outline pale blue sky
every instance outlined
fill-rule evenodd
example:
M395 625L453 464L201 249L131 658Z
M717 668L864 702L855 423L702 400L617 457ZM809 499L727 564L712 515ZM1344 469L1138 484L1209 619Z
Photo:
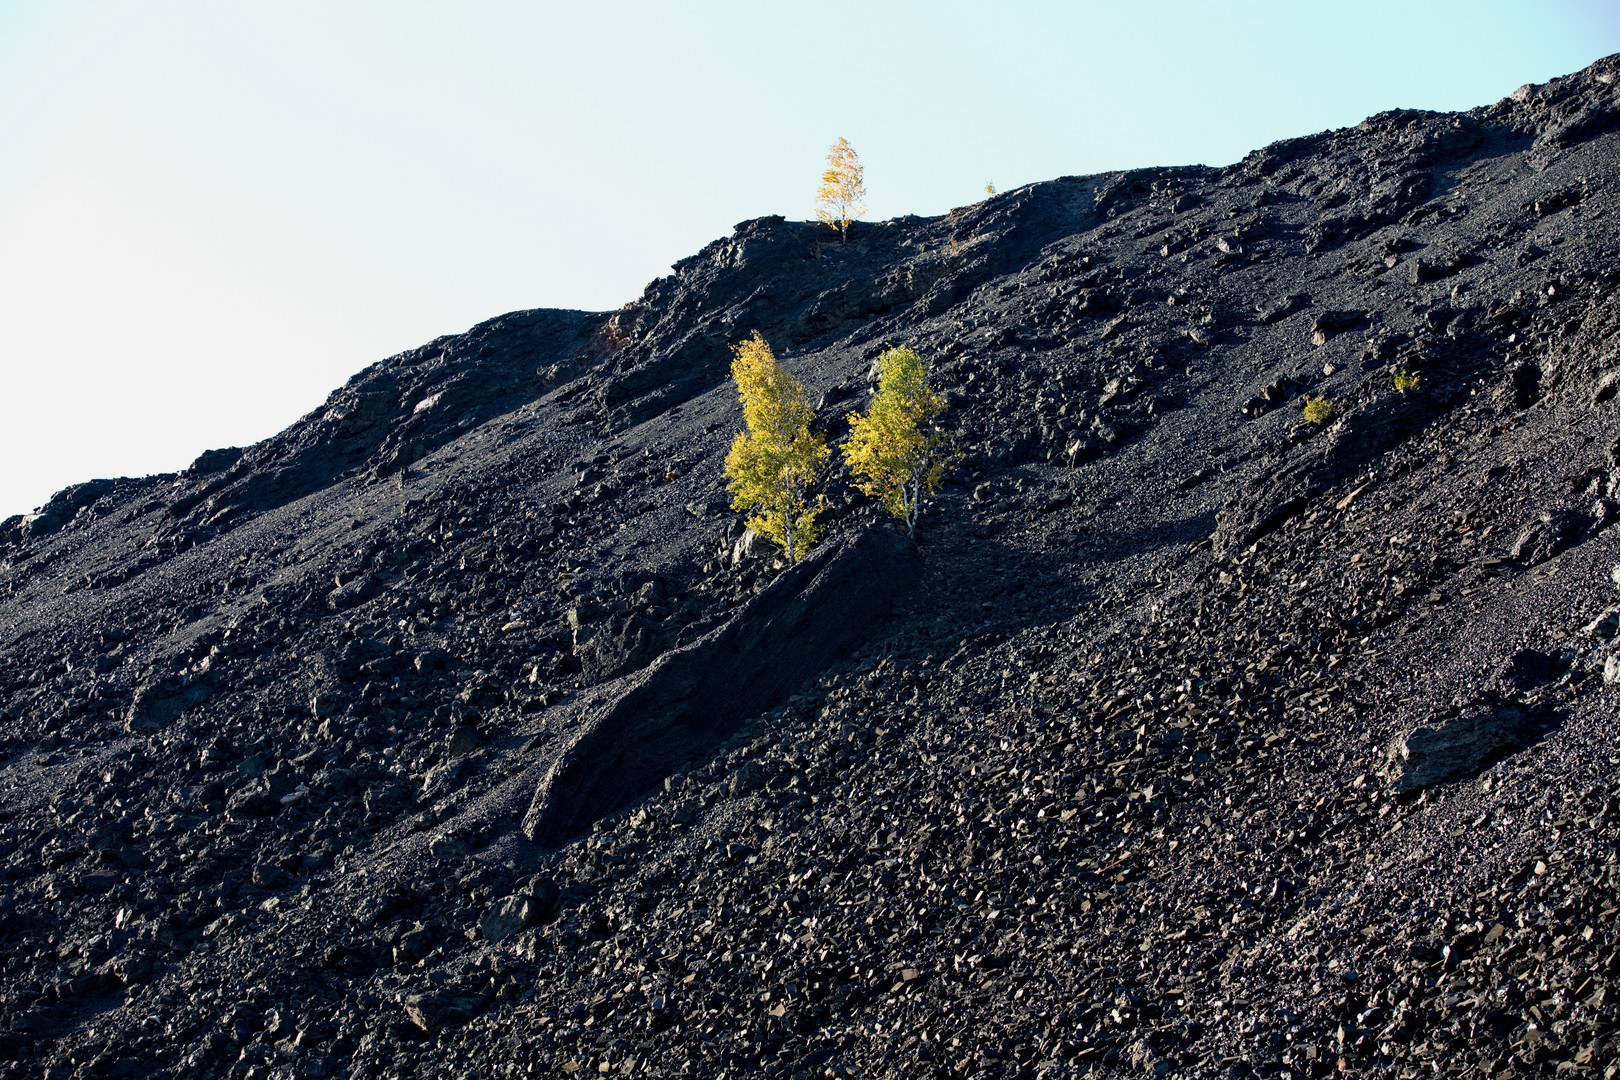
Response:
M735 222L768 213L807 218L826 146L844 135L865 160L872 218L937 213L978 199L986 180L1003 189L1052 177L1158 164L1225 164L1272 140L1354 123L1383 108L1471 108L1620 50L1620 5L1608 0L1225 3L497 3L0 0L0 355L6 410L0 429L0 515L27 510L73 480L179 469L204 448L255 441L282 428L364 364L510 309L543 306L613 309Z

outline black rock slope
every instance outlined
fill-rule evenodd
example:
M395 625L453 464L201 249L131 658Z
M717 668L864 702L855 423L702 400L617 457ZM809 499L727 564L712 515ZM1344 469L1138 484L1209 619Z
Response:
M823 227L771 218L743 223L616 313L517 312L369 367L286 433L246 450L210 451L181 475L82 483L0 533L0 1077L1010 1076L1614 1076L1620 999L1620 643L1620 225L1620 59L1460 115L1402 112L1260 150L1236 165L1056 179L935 218L856 225L846 245ZM744 538L718 474L739 410L724 380L729 345L759 328L812 390L831 438L870 391L873 359L889 344L912 344L934 361L966 459L908 544L831 468L832 539L801 568L784 573ZM1308 423L1301 405L1319 397L1335 416Z

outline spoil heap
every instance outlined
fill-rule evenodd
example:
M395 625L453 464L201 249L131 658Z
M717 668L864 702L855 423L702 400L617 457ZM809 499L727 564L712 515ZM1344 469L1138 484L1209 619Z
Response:
M940 217L854 225L846 244L817 224L750 220L612 314L520 311L371 366L284 433L248 450L211 451L180 475L86 482L0 530L0 1076L367 1077L557 1075L979 1076L1612 1073L1620 964L1616 708L1620 487L1619 88L1616 58L1463 115L1401 112L1259 150L1231 167L1156 169L1037 183ZM835 528L822 551L785 573L741 534L718 474L737 417L726 346L758 328L811 390L835 441L886 345L909 344L934 361L966 459L909 544L836 471L825 478ZM1336 415L1312 424L1300 406L1319 397Z

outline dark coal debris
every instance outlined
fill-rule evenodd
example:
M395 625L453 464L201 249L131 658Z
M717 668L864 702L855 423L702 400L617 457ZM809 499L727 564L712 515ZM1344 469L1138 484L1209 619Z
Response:
M617 312L518 311L369 366L282 434L249 448L208 451L181 474L80 483L0 531L0 1077L1039 1077L1616 1076L1620 995L1620 529L1619 58L1464 114L1398 111L1254 152L1234 166L1149 169L1036 183L938 217L827 227L771 217L741 223ZM758 329L807 388L835 442L873 390L875 358L902 343L929 359L964 457L910 541L833 466L823 479L831 535L800 567L785 569L728 507L720 466L739 421L727 346Z

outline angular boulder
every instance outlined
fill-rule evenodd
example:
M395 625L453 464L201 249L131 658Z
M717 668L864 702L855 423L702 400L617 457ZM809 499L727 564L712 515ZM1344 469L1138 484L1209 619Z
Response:
M126 716L126 729L133 734L145 734L165 729L186 712L208 700L213 694L213 688L199 678L188 673L162 679L137 688Z
M1530 729L1525 711L1519 705L1495 704L1475 707L1458 716L1432 726L1419 726L1391 743L1386 773L1396 794L1410 793L1426 787L1475 775L1486 766L1525 743Z
M549 909L533 896L519 894L505 897L491 905L480 921L480 931L485 939L491 942L499 942L530 926L540 923Z
M423 1031L431 1033L450 1027L460 1026L483 1011L486 1005L482 998L444 993L429 993L407 996L403 1003L408 1018Z

